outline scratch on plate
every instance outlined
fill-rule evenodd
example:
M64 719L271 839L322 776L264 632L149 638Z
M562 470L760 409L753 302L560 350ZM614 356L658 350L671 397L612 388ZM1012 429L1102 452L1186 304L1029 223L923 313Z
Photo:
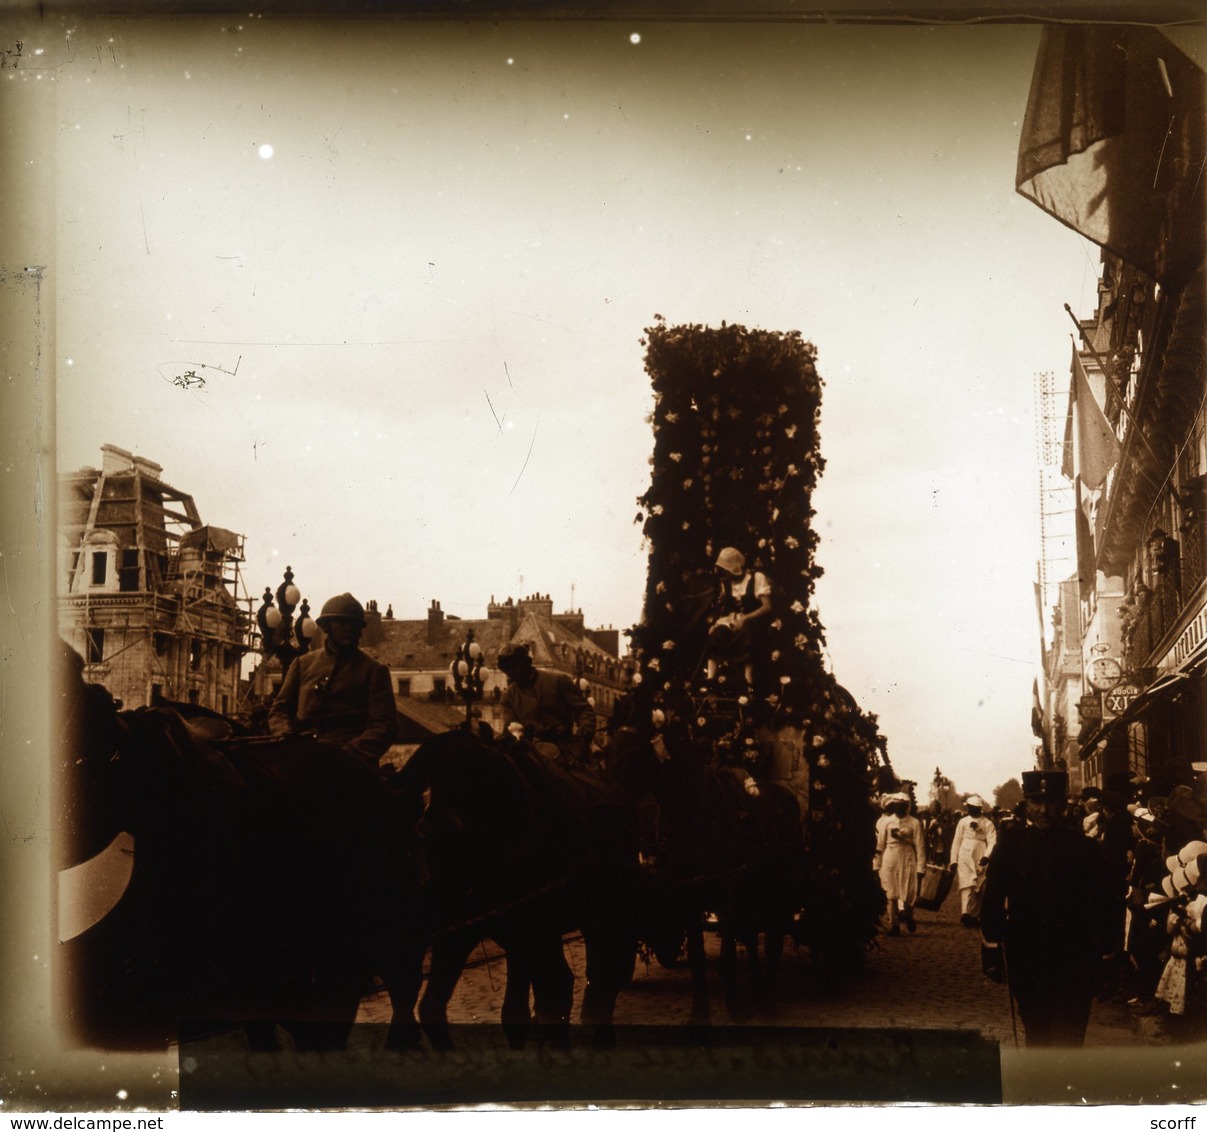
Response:
M528 452L520 472L509 494L513 493L525 471L532 453L540 421L540 412L538 409L538 417L534 429Z

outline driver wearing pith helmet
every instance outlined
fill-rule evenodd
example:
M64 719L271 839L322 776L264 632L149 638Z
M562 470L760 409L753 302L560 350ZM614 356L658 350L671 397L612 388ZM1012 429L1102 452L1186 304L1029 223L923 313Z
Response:
M389 669L361 650L359 644L366 621L363 605L349 592L328 599L315 619L324 636L322 648L305 653L293 661L268 716L270 732L277 735L306 731L375 762L397 738L397 720Z
M527 644L509 641L500 651L497 664L509 681L502 698L504 730L536 742L550 743L557 747L562 761L589 765L592 744L597 724L595 712L576 682L564 673L539 669L534 665Z

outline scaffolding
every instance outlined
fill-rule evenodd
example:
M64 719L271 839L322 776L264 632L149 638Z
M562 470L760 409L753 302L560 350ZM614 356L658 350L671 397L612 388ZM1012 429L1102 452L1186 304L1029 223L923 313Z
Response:
M153 701L156 695L192 701L217 710L226 710L237 700L240 663L250 646L251 600L244 590L239 566L245 561L243 535L203 523L191 496L162 481L162 466L106 444L102 469L88 468L60 477L61 507L60 630L66 638L84 643L89 674L133 707Z

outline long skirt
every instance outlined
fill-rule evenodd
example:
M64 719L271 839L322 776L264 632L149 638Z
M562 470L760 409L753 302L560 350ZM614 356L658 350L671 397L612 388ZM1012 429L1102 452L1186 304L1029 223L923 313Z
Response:
M882 886L889 900L899 900L905 904L911 905L916 901L918 886L917 874L919 865L916 852L912 844L900 843L890 843L883 852L880 870L880 877Z

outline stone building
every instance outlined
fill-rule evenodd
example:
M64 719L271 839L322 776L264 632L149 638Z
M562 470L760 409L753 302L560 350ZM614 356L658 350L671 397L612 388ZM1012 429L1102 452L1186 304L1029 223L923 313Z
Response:
M537 667L562 671L580 681L600 718L602 732L614 704L632 678L630 668L619 655L619 630L585 628L582 611L554 614L552 597L538 593L516 601L510 598L503 602L489 601L485 618L462 618L446 613L437 599L432 601L423 619L395 619L390 607L383 616L374 601L368 603L362 649L389 667L405 737L414 734L417 740L434 731L464 721L466 708L456 693L450 666L470 633L484 653L484 664L489 670L483 700L473 706L497 733L501 730L501 696L508 680L497 668L498 651L509 641L527 644Z
M250 622L238 570L243 558L243 536L202 522L192 496L164 482L162 465L106 443L100 469L89 467L59 476L59 525L57 575L59 634L85 658L85 679L102 684L128 708L150 705L161 699L198 704L228 715L237 711L241 660L250 646Z

